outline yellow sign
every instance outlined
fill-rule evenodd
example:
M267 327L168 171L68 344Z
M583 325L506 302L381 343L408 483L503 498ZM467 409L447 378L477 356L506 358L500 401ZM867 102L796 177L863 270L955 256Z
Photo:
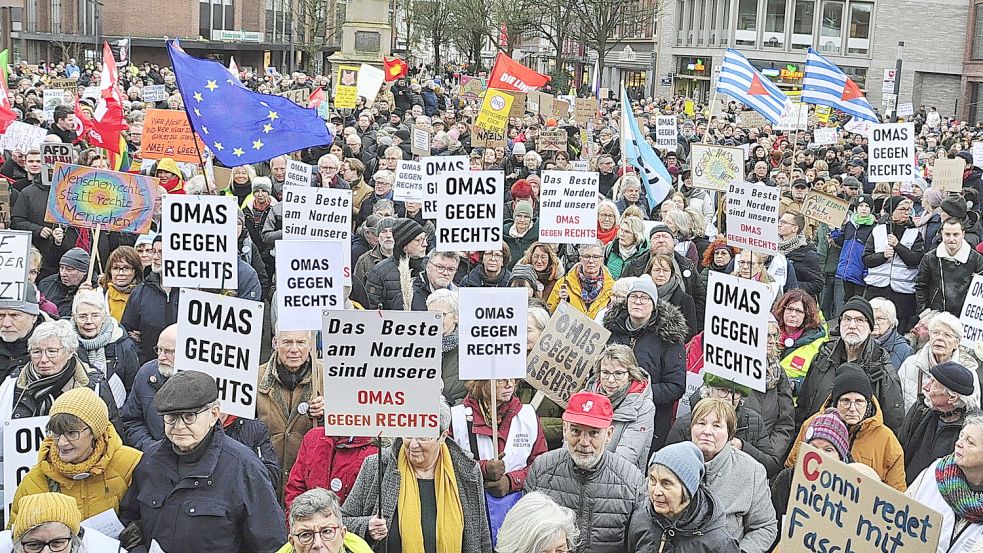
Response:
M686 115L695 116L694 101L687 99L684 104L684 112Z
M358 75L360 66L340 65L335 76L334 107L340 109L355 109L357 98L357 87Z
M494 132L502 132L506 129L512 104L515 98L509 94L503 91L495 89L488 89L485 94L475 125Z
M815 113L819 122L828 123L832 110L831 106L816 106Z

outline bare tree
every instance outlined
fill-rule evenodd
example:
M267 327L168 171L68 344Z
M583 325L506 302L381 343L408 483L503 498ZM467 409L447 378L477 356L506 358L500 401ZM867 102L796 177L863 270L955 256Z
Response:
M570 1L566 0L540 0L534 13L538 16L534 19L531 30L538 36L547 40L553 50L556 70L553 76L554 86L565 88L565 83L558 82L557 76L564 65L563 48L567 41L577 30L576 20L578 15L574 10Z
M577 21L577 32L582 38L585 45L596 51L598 56L598 71L603 74L605 66L605 56L623 41L626 29L641 29L643 34L650 34L660 7L665 0L580 0L573 0L570 7Z
M304 55L306 68L316 71L321 70L323 52L326 47L335 44L341 35L341 28L344 21L344 5L339 3L335 0L295 0L291 4L293 12L292 31L296 34L298 47Z
M452 0L414 0L412 7L414 23L420 38L425 38L433 49L435 67L441 67L441 47L448 44L452 35L451 22L453 15Z
M488 34L488 29L493 26L491 19L491 7L488 0L453 0L450 19L452 35L450 39L459 51L465 54L469 61L477 68L482 68L482 53Z

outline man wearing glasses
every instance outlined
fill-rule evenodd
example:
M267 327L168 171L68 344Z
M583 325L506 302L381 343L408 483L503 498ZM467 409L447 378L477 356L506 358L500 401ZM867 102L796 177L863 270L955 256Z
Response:
M434 252L427 260L426 268L413 280L413 298L411 308L416 311L427 311L426 302L431 293L439 289L458 290L453 281L457 273L460 257L456 252Z
M172 324L161 332L153 349L157 358L144 364L138 371L127 399L120 411L123 429L123 436L125 443L144 452L153 443L164 438L164 426L162 418L154 406L154 398L163 385L175 372L174 364L175 356L177 324Z
M327 188L344 189L350 189L350 185L340 177L339 173L341 162L338 157L333 154L325 154L318 159L317 166L317 182L316 186Z
M289 515L289 528L288 543L276 553L371 553L372 549L361 537L347 530L342 521L341 508L336 494L322 488L314 488L298 496L291 505Z

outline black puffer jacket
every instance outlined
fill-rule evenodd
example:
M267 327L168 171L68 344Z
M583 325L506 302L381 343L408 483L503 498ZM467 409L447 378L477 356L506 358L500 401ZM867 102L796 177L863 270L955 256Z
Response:
M764 420L760 414L746 407L743 404L736 409L737 422L735 436L742 441L742 450L764 466L770 478L780 470L783 457L780 461L779 456L784 457L785 451L776 453L764 451L768 448L767 438L768 438ZM669 432L666 441L667 445L691 440L692 411L676 419ZM691 400L691 405L695 406L697 402Z
M974 275L983 273L983 255L970 248L965 263L949 257L940 257L938 251L940 247L944 251L944 244L939 247L926 252L919 265L918 274L915 281L916 313L920 313L926 309L949 312L958 317L961 315L961 310Z
M940 412L926 406L919 395L918 400L909 411L897 437L904 451L906 483L910 486L917 476L937 459L953 452L955 444L967 415L964 409L957 420L952 422L943 422L940 418Z
M785 254L786 258L791 262L799 289L803 290L815 298L819 298L823 288L825 279L815 246L806 244Z
M400 258L395 256L399 253L394 251L394 255L377 264L368 274L365 290L368 303L363 307L370 309L404 310L403 297L402 276L399 269ZM412 281L422 270L425 258L409 260L409 274L406 289L412 292Z
M739 544L727 530L724 519L711 493L702 484L684 511L673 521L654 512L651 501L646 500L643 508L637 510L630 521L629 530L629 553L737 553L741 552Z
M703 331L703 325L706 301L706 288L701 282L699 272L690 260L677 252L673 252L673 258L679 268L679 273L681 277L686 291L694 300L696 311L696 327L695 334ZM620 277L639 277L645 273L645 268L650 260L651 250L628 261L623 268Z

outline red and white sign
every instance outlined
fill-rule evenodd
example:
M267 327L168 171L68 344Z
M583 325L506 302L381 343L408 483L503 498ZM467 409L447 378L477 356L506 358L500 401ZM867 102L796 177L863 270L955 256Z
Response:
M559 171L545 171L543 175L540 196L540 240L547 243L568 244L579 244L596 239L599 175L595 172Z
M534 91L549 82L550 78L522 65L503 53L499 52L487 86L492 89L509 90L527 93Z
M742 182L730 184L726 198L727 206L727 244L733 246L769 255L778 254L778 226L780 198L778 188L752 183Z

